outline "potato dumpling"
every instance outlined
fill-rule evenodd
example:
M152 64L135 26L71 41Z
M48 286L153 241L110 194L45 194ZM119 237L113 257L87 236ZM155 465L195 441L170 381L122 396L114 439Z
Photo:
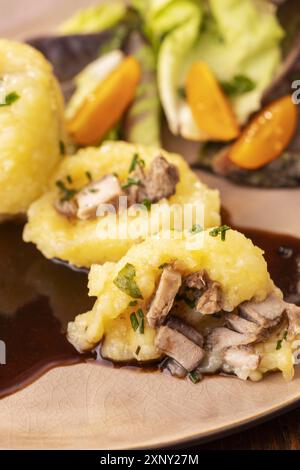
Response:
M99 148L91 148L80 150L76 155L67 157L61 163L53 179L50 191L32 204L28 212L28 222L24 231L24 241L35 243L40 251L48 258L59 258L73 265L89 267L93 264L119 260L131 246L164 228L164 222L169 215L169 210L171 206L180 212L185 204L195 212L199 211L201 221L207 228L220 223L220 204L218 191L208 189L189 168L181 156L153 148L130 144L123 142L106 142ZM101 217L89 217L90 206L84 202L102 193L103 184L112 195L117 185L128 186L137 179L129 171L136 157L143 163L142 171L146 174L150 172L154 161L159 157L161 165L171 165L167 169L172 177L179 178L174 194L160 200L155 200L155 191L151 196L155 202L150 206L145 204L139 213L131 215L130 210L117 210L117 214L105 214ZM77 216L72 217L72 213L66 216L64 210L73 210L75 197L80 201ZM56 208L62 194L65 199L66 207L60 208L61 212ZM166 189L163 185L157 189L157 194ZM162 215L157 225L157 212ZM171 228L176 229L173 219ZM93 186L100 184L101 188Z
M227 230L225 238L221 234L214 236L216 232L209 230L193 234L189 232L182 234L174 232L160 233L158 238L150 238L139 244L132 247L118 263L107 263L103 265L93 265L89 275L89 295L98 297L92 310L77 317L68 327L68 339L79 351L90 350L104 338L103 355L116 360L125 359L151 360L159 357L161 353L155 345L156 329L150 326L146 315L166 265L173 265L183 278L193 273L205 270L206 275L222 288L222 311L229 312L243 302L252 299L259 302L265 299L270 293L277 291L269 276L266 263L263 257L263 252L241 233L233 230ZM130 315L134 312L140 327L134 330ZM140 331L142 311L144 315L142 332ZM204 317L198 313L198 318Z
M60 142L63 138L63 99L50 65L39 52L27 45L11 41L0 39L0 67L1 71L0 90L0 213L1 219L21 213L25 213L31 203L42 194L46 187L52 173L60 158Z

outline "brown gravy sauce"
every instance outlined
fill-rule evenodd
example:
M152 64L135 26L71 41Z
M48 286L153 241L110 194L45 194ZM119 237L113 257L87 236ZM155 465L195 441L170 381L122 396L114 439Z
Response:
M78 314L90 309L95 300L87 296L87 273L72 270L66 266L48 261L31 245L22 242L22 226L9 223L0 226L0 340L6 344L6 364L0 364L0 398L15 392L29 384L53 367L69 365L87 361L94 361L95 355L80 355L68 342L64 334L68 322ZM300 239L290 236L243 228L243 232L265 251L265 256L273 280L282 290L287 301L300 304ZM152 365L148 370L156 370Z

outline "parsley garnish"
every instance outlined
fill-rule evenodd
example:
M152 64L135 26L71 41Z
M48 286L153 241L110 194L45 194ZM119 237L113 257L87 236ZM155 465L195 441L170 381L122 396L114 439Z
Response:
M140 157L138 153L135 153L132 159L129 169L129 173L133 172L136 168L137 165L139 165L143 167L145 166L145 161L142 159Z
M196 383L200 382L202 377L200 373L199 374L196 370L194 371L193 371L188 374L188 378L192 381L193 384L198 384Z
M163 269L167 267L169 264L170 263L164 263L160 265L159 268L159 269Z
M138 302L135 300L130 302L129 302L128 306L131 307L136 306Z
M127 263L120 271L117 276L113 281L113 282L120 290L128 295L133 298L138 299L143 299L141 292L135 280L136 272L135 268L132 264Z
M198 224L194 224L189 231L192 235L193 234L199 233L203 231L203 227L202 226Z
M66 154L65 143L62 141L59 142L60 151L61 155L65 155Z
M255 88L256 85L254 81L248 77L244 75L237 75L230 81L221 83L222 87L226 94L233 97L238 96L251 91Z
M130 315L130 319L131 325L134 331L136 331L137 330L139 326L139 322L138 321L135 313L133 313Z
M140 352L141 348L141 346L138 346L135 352L136 355L138 356Z
M71 176L69 175L68 174L66 178L68 182L69 183L71 183L69 184L73 183L73 180Z
M222 225L222 226L212 229L209 233L210 236L215 237L216 237L220 234L221 236L221 240L224 241L225 241L226 237L226 232L232 228L227 225Z
M89 182L93 181L92 180L92 176L90 172L88 171L86 171L85 174Z
M20 97L17 92L14 91L6 95L4 99L4 102L0 103L0 107L4 107L9 106L18 100Z
M140 180L136 178L131 178L129 177L127 181L128 182L123 185L122 184L122 189L127 189L132 186L134 185L138 185L140 184Z
M285 331L285 332L282 339L278 340L276 346L276 350L280 350L281 349L283 340L286 340L287 336L287 331Z
M151 210L152 202L148 199L147 198L143 200L142 205L145 206L148 212Z
M143 311L140 309L139 308L137 312L139 319L140 317L139 330L140 334L144 334L145 321Z
M71 200L77 193L78 192L77 190L72 188L68 188L63 181L59 180L57 182L56 180L56 185L60 190L62 194L61 201L64 202ZM68 177L67 178L68 180Z

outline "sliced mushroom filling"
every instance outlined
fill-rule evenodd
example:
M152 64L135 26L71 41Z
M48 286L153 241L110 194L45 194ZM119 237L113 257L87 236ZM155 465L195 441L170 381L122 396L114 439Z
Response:
M177 271L170 265L163 269L163 271L154 297L152 301L149 309L147 313L147 318L148 322L151 327L157 327L163 324L167 317L173 305L176 296L178 292L182 282L181 278L181 274Z
M184 279L183 286L182 290L183 298L186 298L186 294L191 294L190 300L192 300L195 305L195 310L202 314L213 314L218 312L222 310L223 303L222 302L222 294L221 285L217 282L211 280L206 272L203 270L191 274ZM190 290L192 292L187 292Z
M69 189L60 180L58 185L63 192L63 197L53 204L58 213L68 218L72 218L76 217L82 220L95 219L99 205L110 203L117 205L117 198L123 195L128 197L128 207L134 204L139 203L143 204L146 201L150 204L172 196L176 191L176 186L179 181L179 172L176 166L170 163L163 156L158 156L153 160L147 175L140 160L136 160L135 164L131 166L127 182L122 187L117 175L107 175L99 180L91 182L80 191Z
M167 325L165 326L161 326L158 331L155 343L157 347L167 355L172 358L177 362L185 369L189 372L194 370L201 362L205 354L203 348L189 339L184 335L176 330Z

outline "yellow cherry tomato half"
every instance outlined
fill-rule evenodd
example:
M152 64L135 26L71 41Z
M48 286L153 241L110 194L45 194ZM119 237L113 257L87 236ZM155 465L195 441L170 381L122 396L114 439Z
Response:
M81 145L93 145L99 143L100 141L114 125L118 123L123 114L134 98L141 75L141 68L135 57L129 56L96 88L94 92L89 95L74 117L67 123L68 130L75 142Z
M273 102L267 106L257 114L245 129L239 139L234 143L229 152L228 156L231 161L238 166L244 169L253 170L260 168L272 161L281 155L284 149L288 146L296 131L298 114L297 106L293 102L291 96L288 95Z

